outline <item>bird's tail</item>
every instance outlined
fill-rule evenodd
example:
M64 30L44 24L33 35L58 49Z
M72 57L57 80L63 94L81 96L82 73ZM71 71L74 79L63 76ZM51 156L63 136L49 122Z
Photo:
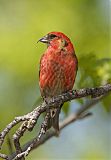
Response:
M52 127L56 130L57 133L59 133L59 115L61 110L62 104L60 107L52 109L50 109L50 119L48 121L48 129Z

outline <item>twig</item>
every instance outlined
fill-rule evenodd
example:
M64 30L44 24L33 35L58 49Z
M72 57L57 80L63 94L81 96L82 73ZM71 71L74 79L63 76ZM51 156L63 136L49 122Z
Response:
M13 160L16 160L19 156L19 158L25 156L27 156L31 150L38 148L39 146L43 144L49 139L52 137L57 135L56 131L54 130L50 131L47 131L44 137L43 135L39 141L38 140L38 136L33 139L25 144L23 147L23 151L22 154L17 155L14 153L10 156L9 160L11 160L15 157L17 157ZM100 97L95 99L90 101L90 102L84 105L79 109L78 108L77 112L70 115L64 120L62 120L64 121L60 123L60 131L70 124L76 121L77 120L81 119L85 114L87 111L88 110L93 106L96 104L106 96L102 96ZM31 149L30 147L31 145Z
M40 138L46 133L48 125L48 120L50 117L50 113L48 111L45 116L44 120L41 126L40 132L39 132L37 141L40 141Z
M4 159L9 160L8 156L4 154L0 153L0 157Z
M58 96L53 98L47 103L43 103L39 106L37 107L31 112L23 116L17 117L9 124L6 127L0 134L0 149L2 145L5 137L14 126L23 121L23 123L19 129L18 129L14 135L14 142L16 150L17 155L16 155L15 159L19 159L22 157L24 157L29 154L29 152L33 149L36 144L40 144L40 142L44 136L45 131L46 133L47 124L46 122L48 114L46 117L41 127L41 129L39 134L40 135L36 137L26 149L25 151L21 149L21 147L19 141L21 137L26 131L27 130L31 131L34 127L41 113L45 112L47 108L51 108L63 103L71 100L88 96L94 97L98 97L102 95L104 96L106 94L111 91L111 84L106 84L106 85L95 88L86 88L78 90L73 90ZM85 117L85 112L86 108L83 109L79 111L76 114L74 119L74 114L72 120L73 121L79 118ZM4 157L0 155L2 158ZM53 132L54 134L56 133L54 132ZM66 122L65 124L67 124ZM89 107L88 108L89 110ZM61 126L60 127L61 129Z

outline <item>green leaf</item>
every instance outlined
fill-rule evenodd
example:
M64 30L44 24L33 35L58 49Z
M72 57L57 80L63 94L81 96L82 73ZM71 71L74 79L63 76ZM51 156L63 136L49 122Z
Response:
M107 112L111 112L111 94L110 94L102 100L103 104L104 107Z
M68 115L70 104L70 102L65 102L62 108L64 113L65 113L66 117Z

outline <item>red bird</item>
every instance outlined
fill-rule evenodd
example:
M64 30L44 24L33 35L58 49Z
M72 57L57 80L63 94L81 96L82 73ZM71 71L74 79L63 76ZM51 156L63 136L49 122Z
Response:
M73 45L68 37L64 34L60 32L50 32L45 36L39 40L39 41L47 44L47 48L45 52L42 56L40 62L40 66L39 83L41 94L41 95L45 101L47 101L51 98L55 96L59 95L68 91L72 89L74 84L78 66L78 61L76 56L75 53ZM52 126L58 133L59 129L59 116L60 110L63 104L62 104L55 109L50 109L50 118L48 124L48 129Z

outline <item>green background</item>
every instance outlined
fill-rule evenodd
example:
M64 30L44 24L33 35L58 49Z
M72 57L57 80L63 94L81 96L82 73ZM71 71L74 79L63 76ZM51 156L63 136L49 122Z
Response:
M45 52L46 46L36 41L49 32L54 31L60 31L64 33L70 38L74 45L79 62L79 68L74 88L91 87L97 86L111 82L111 67L110 30L110 1L106 0L55 0L57 1L49 0L0 0L0 131L16 116L22 115L31 111L35 107L32 107L37 99L38 105L41 101L38 83L39 63L41 55ZM110 130L109 125L111 121L110 117L111 95L108 96L92 110L93 116L88 119L78 122L69 126L61 133L59 138L53 138L38 149L33 151L27 158L31 160L40 159L71 159L82 160L99 159L101 160L110 158ZM73 112L75 108L77 108L86 102L89 99L85 98L86 99L77 100L65 105L62 112L62 118ZM37 134L38 127L36 124L34 131L26 134L25 138L22 138L22 143L26 142ZM7 140L1 151L10 154L9 148L7 146ZM16 128L8 135L11 137ZM43 116L39 121L39 126L42 121Z

